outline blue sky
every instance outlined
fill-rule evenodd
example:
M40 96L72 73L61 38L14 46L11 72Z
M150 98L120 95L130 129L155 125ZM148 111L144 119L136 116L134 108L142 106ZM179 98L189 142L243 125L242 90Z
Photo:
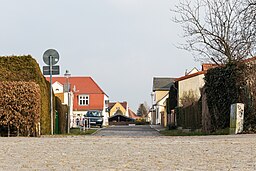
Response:
M21 0L1 0L0 23L1 23L0 34L0 56L31 54L38 62L41 68L44 64L42 58L44 51L50 48L56 49L60 55L60 59L61 75L67 69L75 76L91 76L109 96L111 101L128 101L132 110L136 111L140 103L147 102L150 106L151 102L152 77L156 76L166 77L179 77L184 75L186 69L191 69L194 67L200 67L200 63L195 61L191 54L183 50L177 49L178 44L183 42L181 27L172 21L174 14L170 11L179 0L72 0Z

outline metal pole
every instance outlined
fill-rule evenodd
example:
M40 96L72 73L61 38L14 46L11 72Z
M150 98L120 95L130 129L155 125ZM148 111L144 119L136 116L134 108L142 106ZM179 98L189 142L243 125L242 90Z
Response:
M52 92L53 94L52 89L52 57L50 54L49 58L50 64L50 107L51 121L51 135L53 135L53 101Z
M68 89L68 111L67 122L67 127L68 125L67 130L68 135L70 132L70 93ZM69 82L68 84L68 88L69 88Z

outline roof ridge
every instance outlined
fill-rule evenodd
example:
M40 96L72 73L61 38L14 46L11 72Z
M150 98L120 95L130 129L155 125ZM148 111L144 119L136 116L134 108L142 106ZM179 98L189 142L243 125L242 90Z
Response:
M92 77L89 77L95 84L99 89L101 92L102 90L102 93L108 96L99 86L94 80Z

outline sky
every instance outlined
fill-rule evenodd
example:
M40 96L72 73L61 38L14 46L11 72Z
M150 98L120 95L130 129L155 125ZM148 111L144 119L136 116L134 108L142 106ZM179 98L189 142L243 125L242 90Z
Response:
M56 49L60 55L59 63L62 77L66 70L69 70L72 76L91 76L109 97L111 101L127 101L131 109L136 112L140 103L146 102L150 107L153 77L180 77L184 75L186 69L190 70L194 67L200 68L200 63L195 61L192 55L188 52L177 48L179 44L184 42L182 35L183 32L181 26L171 20L175 14L170 11L179 0L65 0L0 0L1 4L0 17L0 56L21 55L31 54L37 61L41 68L45 65L42 58L44 52L48 49Z

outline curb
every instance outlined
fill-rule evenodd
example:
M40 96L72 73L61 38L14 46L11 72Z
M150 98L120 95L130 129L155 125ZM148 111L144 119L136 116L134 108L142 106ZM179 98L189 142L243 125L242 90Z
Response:
M104 128L100 128L98 129L93 133L90 135L95 135L98 131L108 128L106 127L102 127ZM113 127L114 125L110 126L108 127Z
M151 124L150 127L158 132L162 131L158 129L153 127Z

